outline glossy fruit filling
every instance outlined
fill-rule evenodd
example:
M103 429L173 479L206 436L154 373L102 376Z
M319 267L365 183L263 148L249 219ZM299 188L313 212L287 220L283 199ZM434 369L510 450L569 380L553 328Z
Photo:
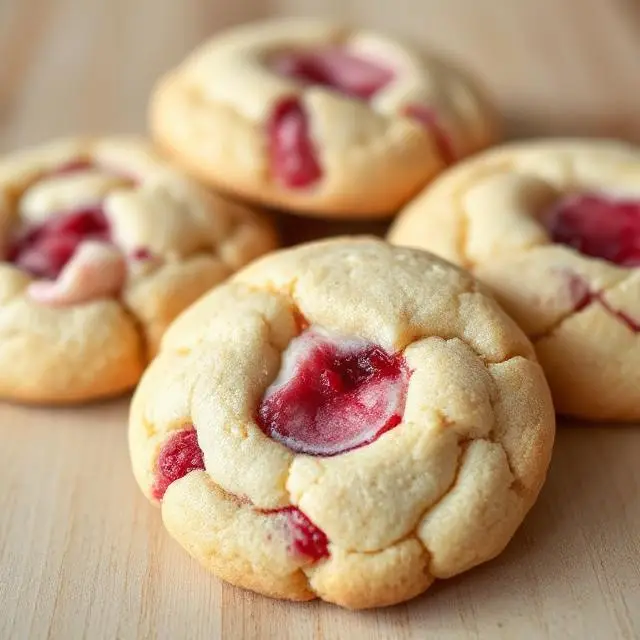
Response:
M196 430L192 427L173 432L161 448L156 465L156 477L152 492L153 497L158 500L162 500L169 486L192 471L204 469L203 453L199 446ZM304 556L315 562L329 555L327 537L322 530L312 523L310 519L296 507L291 506L280 509L261 511L268 515L280 516L285 519L290 551L294 554ZM246 500L238 499L242 503L247 504Z
M54 216L40 224L32 227L25 233L14 240L8 251L8 260L38 278L55 280L73 255L82 241L91 240L110 242L109 222L100 206L82 209Z
M287 188L298 189L310 186L323 176L313 143L309 135L307 117L298 99L290 98L278 103L271 116L268 126L269 145L268 149L271 169L276 179Z
M152 492L154 498L161 500L170 484L186 475L193 470L204 469L203 453L199 447L196 430L192 427L174 432L164 444L158 456L156 470L156 477Z
M337 92L352 98L368 101L393 81L396 74L392 69L378 62L337 47L329 47L316 50L280 52L269 59L269 67L277 74L300 81L306 85L317 85L330 88ZM322 177L322 171L308 129L307 119L303 106L297 98L288 98L277 103L269 121L269 150L273 175L285 186L292 189L309 187ZM435 111L431 108L420 105L410 105L404 111L405 115L419 122L431 132L441 157L446 164L452 164L456 158L451 139L438 121Z
M278 377L265 393L258 409L257 421L264 432L293 451L318 456L331 456L357 448L372 442L401 422L410 374L402 355L388 353L378 346L364 341L335 336L314 328L309 328L291 342L283 357L283 365Z
M336 47L313 50L280 52L269 59L269 67L278 74L294 79L309 85L318 85L330 88L342 94L358 99L369 100L393 79L394 73L376 62ZM297 98L292 97L278 102L272 114L268 124L269 150L272 171L280 183L292 190L309 187L322 177L322 170L308 128L307 118L303 106Z
M338 47L331 47L314 50L281 52L270 59L270 68L280 75L295 79L306 84L325 86L350 97L368 100L393 80L395 72L377 62Z
M328 543L328 539L324 532L310 521L309 518L296 507L288 507L267 512L285 516L287 526L287 530L290 537L290 550L293 554L304 556L315 562L325 557L329 557Z
M604 259L616 264L627 267L640 267L640 200L618 198L592 193L569 195L557 202L545 217L549 232L554 242L567 245L588 256Z

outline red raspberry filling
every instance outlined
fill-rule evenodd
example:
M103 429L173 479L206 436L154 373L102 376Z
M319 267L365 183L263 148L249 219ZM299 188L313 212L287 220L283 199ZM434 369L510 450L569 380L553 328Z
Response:
M367 101L394 78L392 71L372 61L337 48L327 48L318 50L281 52L269 60L269 67L278 74L301 81L306 84L317 85L331 88L342 94ZM307 117L298 98L289 98L278 102L268 123L269 151L272 170L277 179L286 187L294 189L308 187L321 178L322 172L308 129Z
M324 86L351 97L368 100L393 80L394 72L379 63L336 47L314 50L281 52L270 59L270 68L280 75L295 79L307 84Z
M286 507L286 508L269 511L268 513L283 515L286 519L288 532L291 538L290 550L297 555L301 555L309 558L314 562L330 555L328 549L328 539L325 533L314 524L311 521L302 511L295 507Z
M193 470L204 469L203 454L198 444L196 430L191 427L173 433L164 444L159 454L156 469L156 479L152 490L153 498L161 500L170 484L186 475Z
M269 62L270 68L280 75L295 79L309 85L318 85L330 88L347 96L367 101L371 99L394 79L395 74L391 69L373 61L338 48L327 48L318 50L282 52L272 57ZM269 151L273 173L284 186L294 189L308 187L321 178L322 172L308 130L306 114L298 99L290 98L277 103L268 125ZM433 109L419 105L408 105L404 114L418 121L431 131L442 160L447 164L452 164L456 158L451 140L440 124Z
M64 175L86 171L94 168L96 166L91 161L79 159L67 162L49 173L48 176L55 176Z
M168 487L174 482L195 470L204 469L203 453L198 444L197 433L193 426L173 433L164 444L159 454L156 465L156 478L152 491L153 497L158 500L162 499ZM311 522L308 517L295 507L286 507L281 509L270 510L262 513L281 515L286 519L287 530L290 537L290 549L292 553L310 558L314 562L328 556L328 540L324 532Z
M625 313L611 306L601 292L591 290L587 282L582 278L575 274L570 274L569 286L569 290L574 303L574 311L578 312L595 303L599 304L609 313L616 318L634 333L640 333L640 320L636 320Z
M548 230L554 242L567 245L588 256L601 258L626 267L640 267L640 200L618 199L592 193L585 193L568 196L556 203L546 217Z
M316 156L316 151L309 135L307 119L305 112L298 99L290 98L281 101L277 104L268 123L269 150L270 164L275 177L285 186L294 189L308 187L319 179L322 175L322 170Z
M27 271L36 277L55 280L74 254L80 243L86 240L110 241L109 223L101 207L92 207L55 216L32 228L13 242L8 251L8 259L18 267Z
M278 378L266 392L258 409L257 421L264 432L293 451L318 456L331 456L369 444L401 422L410 373L401 354L389 354L379 347L367 342L334 337L311 327L293 340L284 355L283 366Z

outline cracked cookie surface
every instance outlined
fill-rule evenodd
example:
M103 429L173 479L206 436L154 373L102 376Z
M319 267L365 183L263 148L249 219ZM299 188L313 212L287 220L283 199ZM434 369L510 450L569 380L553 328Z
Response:
M496 114L477 84L450 64L428 56L383 35L315 19L288 18L244 25L220 34L194 52L186 61L159 81L150 105L150 120L155 139L195 175L217 187L247 199L309 215L328 217L385 217L391 215L444 167L494 142L497 137Z
M79 138L58 141L5 156L0 162L0 397L30 403L72 403L114 395L134 386L148 360L154 355L166 326L190 303L253 258L275 247L275 237L270 225L257 214L212 194L182 173L144 141L134 138Z
M320 241L271 254L252 263L180 315L164 335L159 355L144 375L132 401L128 436L134 475L147 498L160 504L166 530L202 565L228 582L275 597L302 600L318 597L351 609L388 605L419 595L437 578L451 577L499 554L537 497L547 470L556 426L549 390L529 340L471 276L426 253L393 247L373 238Z
M451 170L428 188L403 211L388 234L392 243L426 249L468 269L491 288L500 302L531 338L552 390L559 413L592 420L631 421L640 419L638 392L640 385L640 156L639 148L617 142L567 139L514 144L483 153Z

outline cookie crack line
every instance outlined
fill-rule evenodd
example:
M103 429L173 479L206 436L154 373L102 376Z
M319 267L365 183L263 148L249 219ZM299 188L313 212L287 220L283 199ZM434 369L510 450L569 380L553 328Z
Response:
M417 519L416 524L413 528L404 538L415 537L421 545L431 559L434 555L418 535L418 530L425 517L445 499L457 484L462 467L465 452L471 442L485 439L483 438L460 438L457 444L459 451L456 462L456 467L453 479L450 484L436 500L426 507ZM442 426L446 426L443 421Z
M516 472L508 451L507 450L503 442L493 434L493 429L488 438L480 438L482 439L500 446L504 454L510 472L513 478L509 489L514 491L519 497L523 497L523 495L526 490L526 485Z
M395 546L406 540L417 539L431 558L433 554L422 542L417 534L420 525L426 515L448 496L452 489L456 486L462 466L464 455L471 442L484 441L500 445L504 453L515 481L521 484L514 472L505 449L501 442L485 437L470 438L462 437L457 442L459 449L454 476L449 486L417 516L415 526L407 532L380 549L365 551L343 546L329 539L329 543L348 553L354 553L366 555L375 555L383 552L390 547ZM326 474L326 469L322 467L322 472L304 491L297 502L311 489L321 483ZM436 411L439 421L439 427L448 428L455 424L440 412ZM293 506L296 506L290 494L289 498ZM289 472L293 464L293 460L289 467Z
M286 283L284 287L279 287L272 281L268 281L260 285L236 279L232 277L229 282L241 285L250 291L257 293L267 293L289 299L290 306L298 311L302 315L303 315L295 298L295 292L300 276L294 276L290 281Z
M275 342L273 336L273 330L272 325L267 318L263 312L256 311L258 320L265 330L266 334L265 340L265 344L269 347L280 356L281 360L283 351Z
M582 299L578 300L572 309L566 313L561 315L554 323L543 332L529 336L535 347L541 341L550 337L566 322L591 307L595 304L599 304L607 313L611 317L636 334L640 334L640 319L636 321L621 310L617 309L610 304L604 296L616 288L622 285L633 277L633 273L628 274L607 287L592 291L586 279L575 273L571 272L570 275L578 281L580 285L584 285L585 289L585 294Z
M469 190L475 187L485 179L499 174L513 172L517 166L514 161L503 160L471 176L461 184L457 186L451 195L451 200L458 219L459 225L456 241L457 249L459 256L461 266L471 272L478 264L470 258L468 248L470 223L468 211L464 205L463 201Z
M141 360L141 364L144 368L151 358L151 350L145 329L145 323L125 301L123 296L121 296L116 299L123 311L132 323L139 339L139 345Z
M522 358L529 361L535 361L525 355L518 353L507 352L507 355L503 358L499 360L492 360L488 358L474 347L475 346L462 336L458 335L447 337L436 335L426 335L421 338L417 338L416 341L422 339L427 339L433 337L439 338L446 341L457 340L461 341L464 344L478 357L486 368L489 364L494 365L498 365L508 363L508 362L517 358Z
M369 555L374 555L382 552L386 549L409 539L416 539L421 542L417 535L417 531L424 517L448 495L457 482L462 465L464 454L471 442L482 440L499 444L505 452L505 456L508 457L502 443L486 437L470 438L461 437L456 445L460 448L456 463L456 468L452 482L431 504L427 506L417 518L415 526L406 533L400 536L385 547L370 551L363 551L342 546L328 538L329 543L348 553L355 553ZM300 503L308 492L322 483L327 473L327 468L318 461L319 472L313 480L295 500L287 488L296 457L295 455L289 463L284 484L290 506L300 509ZM456 424L439 411L435 411L439 422L438 426L442 428L448 428ZM258 512L262 510L254 504L250 503L251 508ZM430 552L425 546L425 551L431 556ZM512 466L508 460L510 470ZM218 486L212 478L211 481ZM512 475L516 477L512 470Z
M310 490L322 483L327 472L326 466L319 464L318 465L321 471L318 475L305 489L300 495L300 497L297 502L299 503L303 496ZM298 455L292 452L293 454L292 458L288 465L284 488L291 506L297 506L290 492L287 488L291 474L292 468ZM319 462L322 459L315 459Z
M495 410L494 413L494 423L487 437L483 438L479 438L500 446L504 453L507 464L513 478L510 488L520 497L526 489L526 485L519 476L511 459L509 452L502 441L497 436L495 432ZM496 402L494 398L490 398L490 403L493 411Z
M499 445L504 453L507 464L513 478L508 490L513 491L521 500L526 489L526 485L518 477L515 473L504 445L500 440L484 437L478 437L474 438L462 438L457 442L460 448L460 452L458 456L457 465L454 477L451 483L442 495L421 514L414 529L400 540L416 538L431 560L434 556L434 554L417 534L420 524L429 513L448 497L452 490L456 487L464 461L464 457L469 445L475 442L486 442ZM434 576L430 569L430 563L428 566L429 575Z
M458 339L471 349L473 352L485 365L490 364L503 364L517 357L522 357L526 359L530 359L524 355L517 353L509 353L503 358L499 360L491 360L475 348L470 342L460 335L452 335L446 336L435 333L421 333L413 335L407 340L407 344L397 350L403 353L411 343L431 338L439 338L446 341ZM285 290L277 287L270 283L262 287L250 284L246 285L249 290L262 293L266 291L272 294L289 297L291 301L294 313L299 313L310 325L314 325L302 312L296 294L296 290L299 278L295 276L287 285ZM457 294L458 306L460 303L460 296L466 294L483 294L475 280L471 280L469 286L463 291ZM269 324L261 313L261 320ZM273 343L269 342L270 346L274 347Z

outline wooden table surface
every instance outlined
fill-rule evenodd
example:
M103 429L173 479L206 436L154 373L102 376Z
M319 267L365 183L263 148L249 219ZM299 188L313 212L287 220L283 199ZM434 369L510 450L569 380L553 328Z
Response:
M200 569L162 530L158 512L143 500L130 474L125 437L127 399L73 410L29 409L0 404L0 640L152 638L182 639L431 638L579 639L640 638L640 430L632 427L561 426L549 478L539 501L502 557L462 576L436 585L425 595L403 606L355 614L322 603L292 604L273 601L220 583ZM483 75L507 115L510 136L557 134L610 135L640 141L640 3L636 0L378 0L256 0L252 2L199 0L0 0L0 152L58 135L80 132L144 131L145 102L155 77L217 27L274 13L324 14L390 29L451 54Z

